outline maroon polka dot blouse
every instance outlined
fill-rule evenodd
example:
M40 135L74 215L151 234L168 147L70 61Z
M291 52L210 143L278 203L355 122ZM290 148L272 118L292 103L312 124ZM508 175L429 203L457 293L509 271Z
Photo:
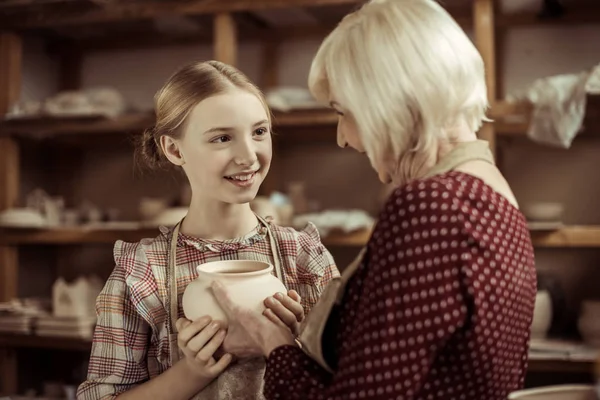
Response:
M285 346L275 349L268 358L264 392L267 399L418 399L505 400L509 392L522 388L526 371L529 337L536 291L536 278L533 249L526 221L518 209L477 177L454 171L411 183L396 190L387 201L367 247L365 259L348 284L343 303L329 318L323 340L325 356L335 373L330 374L296 347Z

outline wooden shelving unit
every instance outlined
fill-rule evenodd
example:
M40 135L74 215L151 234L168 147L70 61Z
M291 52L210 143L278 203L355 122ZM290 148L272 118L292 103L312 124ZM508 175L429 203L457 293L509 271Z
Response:
M4 115L17 100L21 89L22 51L22 34L36 33L53 38L49 46L59 60L60 89L77 89L81 82L80 71L83 55L93 52L122 49L198 43L213 43L215 58L235 66L237 59L237 46L240 41L253 40L262 42L264 54L270 61L264 68L260 83L265 89L277 84L276 70L277 50L283 40L324 37L341 17L358 4L358 0L238 0L218 1L184 0L110 2L54 0L49 2L29 0L0 4L0 92L0 115ZM535 13L502 14L494 0L474 0L470 2L447 0L449 10L464 28L474 28L475 42L484 58L491 109L490 116L496 122L485 125L479 134L495 148L496 136L525 137L531 110L527 104L508 104L499 100L497 84L500 61L497 52L498 36L511 27L550 25L573 25L579 23L600 23L600 7L596 1L582 1L578 3L582 8L561 18L540 20ZM20 190L19 138L87 138L94 135L138 134L155 123L153 115L148 113L134 113L111 119L101 117L79 118L49 118L0 122L0 211L15 206ZM0 229L0 301L9 300L17 295L19 262L18 246L112 243L117 240L136 241L142 238L157 236L157 228L127 229L103 229L66 228L62 229ZM15 393L17 386L17 359L15 349L23 347L89 351L90 343L83 340L11 335L0 335L0 395ZM274 112L274 127L281 141L334 140L337 116L329 110L306 110L287 113ZM532 231L533 243L539 247L600 247L600 226L567 226L553 231ZM263 10L300 7L311 10L325 6L332 18L319 19L316 25L278 28L267 26L258 14ZM201 31L192 35L169 35L158 32L152 25L152 19L166 15L187 17L198 23ZM530 371L591 371L591 363L533 360L530 364ZM363 246L367 241L371 232L361 231L350 234L332 234L322 239L327 246ZM600 95L588 103L586 127L592 125L590 121L600 121Z

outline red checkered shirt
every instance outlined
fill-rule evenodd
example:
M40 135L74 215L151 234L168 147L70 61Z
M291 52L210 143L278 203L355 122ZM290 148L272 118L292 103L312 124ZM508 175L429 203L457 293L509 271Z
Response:
M168 246L171 230L162 227L160 235L153 239L145 239L137 243L117 242L114 249L115 267L97 300L96 308L98 319L94 335L87 380L78 387L77 399L113 399L119 394L162 373L171 366L167 327L169 323L167 312L168 283L166 277ZM315 226L310 224L301 232L271 224L270 227L278 245L283 273L283 282L287 288L296 290L301 296L303 305L307 313L316 302L322 291L331 279L339 274L332 257L321 242ZM183 316L181 305L181 297L187 285L197 277L196 266L207 262L226 259L246 259L273 262L273 256L265 228L258 226L252 232L242 238L224 241L203 240L180 234L178 240L176 269L178 292L179 316ZM263 369L239 369L229 367L208 389L219 398L230 398L235 395L227 382L239 382L258 387L244 389L261 393ZM237 375L227 380L228 373Z

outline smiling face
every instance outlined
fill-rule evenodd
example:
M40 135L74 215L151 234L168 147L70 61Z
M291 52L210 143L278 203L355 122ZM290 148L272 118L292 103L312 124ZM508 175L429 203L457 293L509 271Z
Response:
M189 180L194 196L230 204L240 204L247 203L254 199L262 182L268 173L272 156L271 129L268 115L261 101L253 94L237 88L231 88L225 92L206 98L195 106L186 120L185 129L180 140L163 135L161 144L168 158L176 164L182 166Z

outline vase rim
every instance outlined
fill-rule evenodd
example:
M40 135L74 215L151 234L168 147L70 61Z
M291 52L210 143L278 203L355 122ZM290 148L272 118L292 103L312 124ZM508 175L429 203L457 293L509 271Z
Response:
M216 261L212 261L198 265L196 269L198 273L214 276L233 278L242 277L248 277L260 275L271 272L273 270L273 266L269 263L263 261L251 260L220 260ZM229 272L215 271L207 270L207 268L215 266L215 264L228 264L235 268L245 264L263 265L263 268L249 270L251 271Z

